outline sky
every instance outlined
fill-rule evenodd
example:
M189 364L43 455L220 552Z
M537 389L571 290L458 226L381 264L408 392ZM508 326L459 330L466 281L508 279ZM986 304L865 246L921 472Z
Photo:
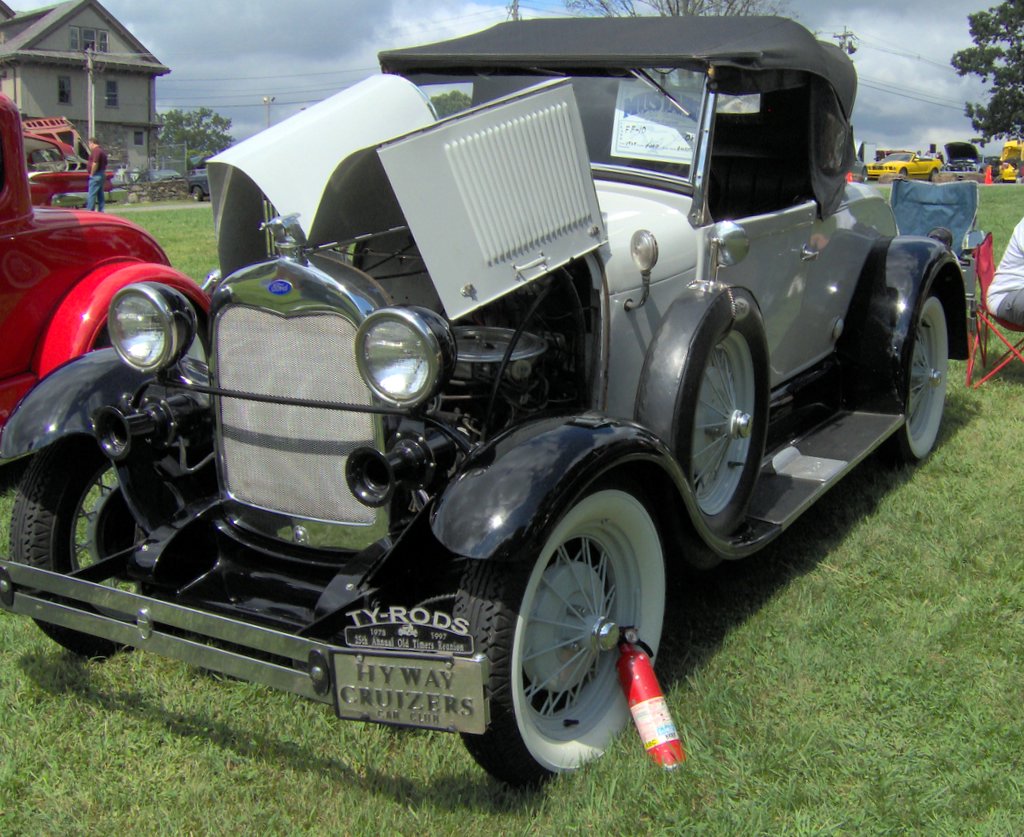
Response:
M276 122L378 71L376 53L382 49L422 44L477 31L509 18L505 0L268 0L100 0L172 72L157 81L157 111L206 106L231 119L234 139L243 139ZM857 139L880 147L927 151L930 145L971 139L976 135L963 113L965 101L986 101L987 87L976 77L960 78L948 62L955 51L972 46L966 14L994 6L996 0L786 0L788 13L824 40L837 41L836 34L852 32L860 87L853 119ZM563 0L519 0L521 17L568 17ZM38 8L45 1L5 0L15 10ZM997 154L1003 143L994 140L983 153Z

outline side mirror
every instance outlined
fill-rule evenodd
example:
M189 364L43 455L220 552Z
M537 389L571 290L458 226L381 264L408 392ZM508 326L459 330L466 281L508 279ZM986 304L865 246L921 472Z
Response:
M735 265L744 260L749 251L750 245L749 238L742 226L731 221L722 221L712 226L710 242L713 248L712 259L716 269Z

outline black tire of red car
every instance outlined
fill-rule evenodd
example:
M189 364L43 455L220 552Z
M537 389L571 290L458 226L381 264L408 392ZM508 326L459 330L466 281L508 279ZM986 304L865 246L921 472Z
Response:
M483 735L462 735L468 751L489 774L514 786L530 786L601 755L630 718L616 672L617 651L614 627L637 626L641 638L656 652L660 639L665 599L665 570L660 532L639 489L604 486L582 496L551 524L539 554L515 563L471 561L463 575L454 614L468 619L476 650L489 659L490 725Z
M130 547L136 536L135 523L123 499L113 467L91 437L70 437L59 441L34 456L18 487L13 508L10 533L11 560L55 572L69 573ZM52 639L71 652L89 658L110 656L122 647L111 641L38 620L40 628Z
M731 299L731 304L717 304L711 308L691 340L680 384L682 404L675 431L677 457L696 498L703 525L717 536L727 537L744 521L758 476L767 433L768 399L768 351L763 321L756 306L735 289L723 301Z
M948 332L944 309L938 297L931 295L925 299L917 316L910 339L911 343L904 372L908 382L908 389L905 407L906 422L887 442L885 452L896 465L912 464L923 460L934 448L942 420L948 377Z

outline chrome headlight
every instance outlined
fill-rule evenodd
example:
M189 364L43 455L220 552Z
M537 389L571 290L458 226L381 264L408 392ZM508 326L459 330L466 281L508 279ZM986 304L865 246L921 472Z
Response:
M197 331L197 317L189 301L179 292L167 286L154 283L137 283L122 288L112 298L108 314L108 330L112 344L125 363L143 372L151 372L166 368L177 362L192 343Z
M446 320L429 309L409 307L380 309L370 314L361 325L356 336L356 359L359 370L365 382L380 399L393 406L413 407L432 397L450 374L454 364L456 354L454 338Z

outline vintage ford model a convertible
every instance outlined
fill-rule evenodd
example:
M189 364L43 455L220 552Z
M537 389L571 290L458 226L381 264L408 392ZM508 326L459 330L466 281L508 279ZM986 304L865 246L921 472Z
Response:
M21 402L0 438L4 458L35 453L15 503L10 560L0 563L0 601L70 649L91 656L134 645L332 704L340 717L459 731L479 764L506 782L529 783L599 755L629 716L614 673L618 639L627 626L657 652L665 608L665 565L740 558L762 548L876 448L905 463L925 458L938 438L949 357L966 355L965 283L958 261L936 240L898 236L890 209L872 189L845 181L853 155L849 123L857 80L847 56L790 21L774 18L542 20L504 24L463 39L381 54L384 72L223 153L208 163L223 278L214 278L203 360L184 352L199 327L188 301L169 288L133 285L111 302L112 348L61 368Z

